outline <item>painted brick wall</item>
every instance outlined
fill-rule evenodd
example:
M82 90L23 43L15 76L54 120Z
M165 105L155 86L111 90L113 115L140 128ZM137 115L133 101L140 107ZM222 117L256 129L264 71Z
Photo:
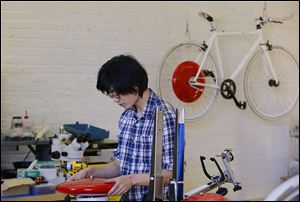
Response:
M197 14L201 10L208 12L214 17L220 30L237 30L248 31L255 28L254 18L262 14L263 2L99 2L11 2L1 1L1 133L8 133L12 116L21 115L28 109L35 128L48 124L52 127L49 136L57 132L60 125L75 122L87 123L110 130L112 140L116 138L118 117L123 110L95 89L97 71L102 64L115 55L126 53L133 53L145 67L149 75L149 85L153 90L157 91L157 76L163 57L171 47L188 40L185 34L186 28L186 10L188 18L191 41L201 42L209 36L209 25L200 19ZM232 102L220 98L208 114L201 120L186 124L186 153L185 192L207 181L200 167L199 155L212 156L220 153L226 148L232 148L235 158L231 165L238 180L242 182L243 190L236 193L230 191L228 198L236 200L263 198L281 182L279 177L287 174L289 145L288 133L290 127L289 118L273 122L260 119L249 109L245 111L238 110ZM294 18L282 25L268 25L265 30L265 35L275 44L283 46L299 60L299 2L268 2L268 12L273 17L285 17L294 11ZM251 43L251 38L226 38L220 40L226 74L230 72ZM17 152L12 148L3 147L1 154L1 166L8 165L10 161L21 160L27 151L23 149ZM238 90L237 96L243 98L242 86ZM241 86L244 79L241 76L237 81ZM212 173L215 167L207 165ZM299 113L295 118L299 120Z

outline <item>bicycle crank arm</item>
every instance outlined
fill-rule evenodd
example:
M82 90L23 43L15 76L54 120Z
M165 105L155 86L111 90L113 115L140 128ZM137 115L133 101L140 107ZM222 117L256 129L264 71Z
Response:
M245 110L247 106L247 105L246 101L238 101L236 97L234 95L233 97L234 101L237 107L243 110Z

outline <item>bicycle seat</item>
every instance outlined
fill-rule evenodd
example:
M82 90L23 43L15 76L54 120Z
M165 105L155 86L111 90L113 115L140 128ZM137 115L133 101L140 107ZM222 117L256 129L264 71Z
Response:
M204 18L210 22L213 22L213 17L212 17L208 14L205 12L199 12L199 16Z

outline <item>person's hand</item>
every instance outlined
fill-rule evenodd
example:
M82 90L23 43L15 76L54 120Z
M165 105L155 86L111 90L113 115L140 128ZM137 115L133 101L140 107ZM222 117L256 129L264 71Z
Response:
M67 179L67 182L79 180L85 178L87 178L89 176L90 170L91 169L87 168L85 169L84 169L74 174Z
M113 196L121 195L125 193L132 188L132 183L129 177L130 176L123 175L125 176L120 176L118 177L105 180L104 182L107 183L115 182L114 186L111 189L108 193L108 195Z

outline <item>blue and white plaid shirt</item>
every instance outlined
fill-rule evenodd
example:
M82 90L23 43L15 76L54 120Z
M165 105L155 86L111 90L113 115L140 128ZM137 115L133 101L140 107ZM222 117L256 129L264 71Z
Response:
M156 106L163 109L163 134L162 163L162 169L171 170L173 169L174 138L175 134L176 117L174 108L169 104L164 101L150 89L150 94L149 99L140 119L138 119L136 107L133 107L124 111L121 116L119 122L118 146L114 153L115 159L120 161L121 175L137 174L146 173L150 173L151 167L151 158L152 140L154 131L155 111ZM141 201L148 194L148 186L133 186L127 193L122 196L122 200L129 201ZM167 187L165 187L165 194L167 190Z

